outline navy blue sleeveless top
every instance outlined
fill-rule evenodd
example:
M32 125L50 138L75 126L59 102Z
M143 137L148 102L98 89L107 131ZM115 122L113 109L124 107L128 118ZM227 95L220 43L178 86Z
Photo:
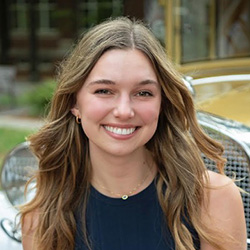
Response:
M175 244L173 238L164 221L162 211L158 201L155 184L154 180L147 188L138 194L130 197L126 200L122 200L121 198L112 198L105 196L92 187L87 207L87 230L91 242L92 250L175 250ZM75 250L88 250L84 242L81 228L80 215L76 215L77 229L75 240ZM199 238L196 231L191 227L187 225L193 237L195 249L200 249Z

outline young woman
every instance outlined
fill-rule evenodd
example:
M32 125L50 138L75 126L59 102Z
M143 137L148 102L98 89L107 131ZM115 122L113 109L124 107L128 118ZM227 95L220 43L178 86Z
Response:
M31 147L40 160L39 169L35 177L37 184L36 198L21 208L21 218L24 250L36 249L95 250L193 250L197 249L208 250L222 249L227 250L246 250L246 228L242 203L238 190L232 181L223 175L223 147L205 134L198 125L192 99L180 76L173 68L160 44L142 23L123 18L107 21L93 28L85 34L66 61L64 61L46 125L36 134L30 137ZM217 162L221 175L207 171L200 156L201 152Z

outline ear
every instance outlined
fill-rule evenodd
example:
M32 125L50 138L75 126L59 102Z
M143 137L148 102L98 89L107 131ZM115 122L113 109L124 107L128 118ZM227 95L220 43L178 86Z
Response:
M77 117L77 116L80 117L79 112L79 110L76 106L72 108L71 111L72 114Z

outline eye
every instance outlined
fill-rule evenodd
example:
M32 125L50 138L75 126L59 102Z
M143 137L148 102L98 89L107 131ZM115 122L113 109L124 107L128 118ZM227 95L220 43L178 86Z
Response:
M140 91L135 95L143 97L149 97L153 96L151 92L147 91Z
M97 90L93 93L97 94L110 95L111 93L111 91L107 89L99 89Z

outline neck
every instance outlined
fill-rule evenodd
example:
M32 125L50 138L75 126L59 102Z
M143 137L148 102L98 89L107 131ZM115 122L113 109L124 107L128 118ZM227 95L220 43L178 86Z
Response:
M150 184L155 176L156 172L156 168L151 157L149 152L144 148L132 154L125 156L111 156L104 153L93 152L92 153L90 149L90 153L92 168L92 179L91 183L98 191L108 196L115 197L120 197L124 194L129 195L133 195L141 191Z

